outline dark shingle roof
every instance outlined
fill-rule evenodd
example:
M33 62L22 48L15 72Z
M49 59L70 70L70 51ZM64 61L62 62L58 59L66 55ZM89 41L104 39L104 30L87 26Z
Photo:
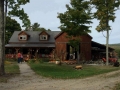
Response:
M21 31L15 31L9 41L9 44L5 45L5 47L55 47L55 36L56 36L62 31L46 31L49 35L50 36L48 40L46 41L40 41L39 38L39 34L43 31L25 31L25 33L26 33L30 36L28 40L26 41L19 41L18 36L19 35Z
M22 31L15 31L9 41L9 43L22 43L20 42L25 43L42 43L44 42L47 43L45 42L50 43L52 42L53 44L55 41L55 36L59 34L61 31L46 31L50 36L49 40L47 41L40 41L39 38L39 33L40 35L41 31L25 31L29 36L30 34L30 38L26 41L19 41L18 38L18 34Z

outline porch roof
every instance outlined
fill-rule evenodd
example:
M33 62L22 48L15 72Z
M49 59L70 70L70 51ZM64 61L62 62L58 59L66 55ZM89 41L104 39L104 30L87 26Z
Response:
M101 44L93 41L91 42L92 50L102 51L106 51L106 46L103 44ZM109 50L112 51L114 50L114 48L108 47Z
M55 45L56 44L8 44L4 46L7 47L53 47L54 49Z

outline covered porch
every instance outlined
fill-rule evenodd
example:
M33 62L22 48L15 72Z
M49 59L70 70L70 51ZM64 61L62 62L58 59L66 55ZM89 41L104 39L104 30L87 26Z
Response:
M92 56L92 61L94 61L104 58L102 57L106 57L106 46L102 44L100 44L96 42L92 41L91 45L92 47L92 51L91 49L92 53L91 56L92 54L91 58ZM109 58L112 54L113 57L112 53L113 55L114 49L110 47L108 49L109 54Z
M53 50L54 48L55 50L55 45L53 44L8 44L5 46L6 50L5 55L6 53L6 58L10 58L15 59L17 58L17 54L19 50L23 55L23 58L26 59L32 59L41 58L45 58L50 57L51 59L51 54Z

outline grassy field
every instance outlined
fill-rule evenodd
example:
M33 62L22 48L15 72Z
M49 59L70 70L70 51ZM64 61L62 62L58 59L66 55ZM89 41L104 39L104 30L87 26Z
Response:
M48 63L29 63L30 66L36 73L45 77L54 78L65 79L69 78L67 79L78 78L83 78L91 76L100 74L109 72L120 69L120 67L106 66L89 65L83 65L82 64L83 68L82 70L77 70L73 68L75 66L71 65L67 65L65 64L59 65Z
M120 44L109 44L109 47L116 49L119 49L120 51Z
M17 62L10 60L12 61L5 61L5 72L6 74L2 76L0 76L0 82L7 82L7 80L15 75L20 73L19 69L19 65L18 67Z

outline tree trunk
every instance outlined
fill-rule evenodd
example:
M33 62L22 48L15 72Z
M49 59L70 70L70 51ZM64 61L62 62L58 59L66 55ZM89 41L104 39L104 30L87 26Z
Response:
M106 35L107 33L106 38L106 64L107 66L109 62L108 57L108 56L109 50L108 52L109 39L109 30L108 25L109 27L109 21L108 16L109 18L108 14L109 16L108 12L108 8L107 11L107 16L106 20L107 28ZM106 7L108 7L108 2L106 0Z
M109 60L108 56L109 50L108 50L109 38L109 30L107 30L106 41L106 64L107 66L109 62L108 58Z
M4 67L4 0L0 0L0 75L4 75L5 74Z
M80 64L80 54L79 52L80 48L78 44L77 56L77 63Z

